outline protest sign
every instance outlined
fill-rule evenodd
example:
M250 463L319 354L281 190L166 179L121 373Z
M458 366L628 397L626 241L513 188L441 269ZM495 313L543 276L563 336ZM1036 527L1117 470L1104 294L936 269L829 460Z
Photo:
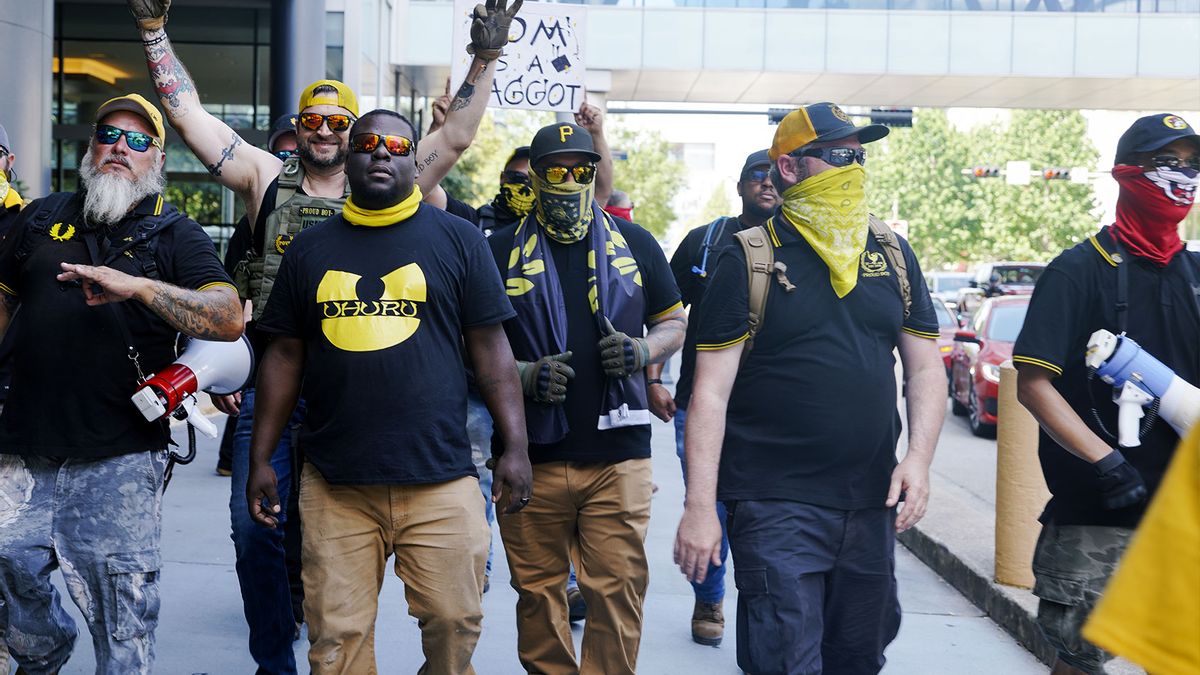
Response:
M498 63L496 75L490 94L489 106L493 107L571 112L576 111L585 99L585 74L583 35L585 31L586 7L581 5L537 2L524 2L510 29L510 41ZM472 58L465 50L470 41L471 16L477 0L456 0L454 10L456 19L453 36L455 55L452 62L451 83L456 87L463 81Z

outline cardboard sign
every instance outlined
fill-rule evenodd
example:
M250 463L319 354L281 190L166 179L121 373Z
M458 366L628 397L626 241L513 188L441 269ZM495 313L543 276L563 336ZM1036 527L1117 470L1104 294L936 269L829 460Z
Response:
M536 2L525 2L510 26L510 41L498 63L496 75L490 94L489 106L493 107L568 112L576 112L585 99L585 74L583 37L585 32L586 7L582 5ZM452 85L456 87L462 83L472 59L465 49L470 42L470 28L476 0L456 0L454 10L456 19L453 36Z

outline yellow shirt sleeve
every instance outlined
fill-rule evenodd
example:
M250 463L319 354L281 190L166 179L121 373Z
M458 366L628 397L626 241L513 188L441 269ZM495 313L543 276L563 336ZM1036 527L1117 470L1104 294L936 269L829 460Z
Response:
M1108 651L1127 658L1154 674L1200 675L1200 425L1196 426L1178 448L1163 480L1126 553L1083 632L1085 638Z

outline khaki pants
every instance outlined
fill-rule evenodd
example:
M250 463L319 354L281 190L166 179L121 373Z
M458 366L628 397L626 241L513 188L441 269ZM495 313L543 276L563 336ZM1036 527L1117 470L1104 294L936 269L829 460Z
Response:
M419 620L425 663L418 672L442 675L474 673L470 662L481 631L483 574L490 539L476 478L466 477L438 484L394 486L329 485L315 468L306 462L301 475L299 504L302 515L304 606L310 641L309 662L314 675L338 673L375 674L374 631L378 600L388 554L395 554L395 572L404 584L410 615ZM388 664L386 671L398 673L403 664Z
M619 675L635 672L641 633L644 600L649 576L644 544L648 527L652 489L650 458L606 464L555 462L533 465L533 498L519 513L498 516L514 587L517 591L518 655L527 672L549 675ZM575 564L579 585L588 606L580 664L576 664L569 622L565 588L570 560Z

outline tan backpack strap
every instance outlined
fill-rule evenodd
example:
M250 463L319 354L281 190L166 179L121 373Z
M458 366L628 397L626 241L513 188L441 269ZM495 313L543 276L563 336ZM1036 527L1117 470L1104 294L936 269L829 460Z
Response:
M759 226L736 233L735 238L741 246L745 256L748 276L748 338L745 343L742 359L744 360L753 346L755 338L762 325L765 316L767 297L769 292L772 276L775 271L774 251L764 227Z
M912 304L912 292L907 270L907 264L897 236L888 225L872 214L869 218L869 224L872 235L880 245L891 267L895 271L903 302L905 320L909 317Z

